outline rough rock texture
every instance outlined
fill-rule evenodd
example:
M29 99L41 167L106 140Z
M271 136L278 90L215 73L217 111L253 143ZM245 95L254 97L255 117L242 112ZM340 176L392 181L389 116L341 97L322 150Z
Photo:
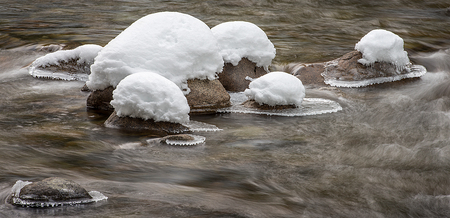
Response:
M159 135L164 135L178 133L188 132L189 128L183 125L178 123L164 122L156 122L153 120L146 120L139 118L134 118L126 116L122 117L117 116L116 112L113 112L110 116L105 122L106 126L118 128L126 130L149 131L153 132Z
M190 108L190 113L193 114L211 113L215 113L217 109L231 106L230 100L230 96L222 85L218 80L204 80L194 79L192 80L188 80L188 86L191 91L186 97Z
M241 104L244 106L250 108L254 108L264 110L280 110L285 109L296 108L296 106L294 105L280 105L272 106L265 104L260 104L257 102L253 100L248 100Z
M263 67L257 67L256 64L250 61L246 58L242 58L238 64L238 65L234 66L230 63L225 63L222 73L219 74L219 80L227 91L237 92L241 92L248 88L250 81L245 79L247 76L251 78L255 79L267 73Z
M384 77L394 76L400 74L409 73L405 70L398 69L395 65L389 63L383 62L376 62L370 66L366 66L357 62L362 58L362 54L358 51L352 51L335 60L325 63L325 70L322 75L327 79L332 79L348 81L356 81L375 78Z
M87 103L87 107L91 109L96 109L106 111L114 111L114 109L110 103L110 102L113 98L113 94L114 88L111 86L103 90L98 90L91 92L92 93L88 96Z
M19 198L23 200L36 201L42 201L46 202L51 201L63 201L85 199L90 199L92 198L86 190L78 184L73 181L57 177L51 177L45 179L41 181L32 183L23 187L20 192Z

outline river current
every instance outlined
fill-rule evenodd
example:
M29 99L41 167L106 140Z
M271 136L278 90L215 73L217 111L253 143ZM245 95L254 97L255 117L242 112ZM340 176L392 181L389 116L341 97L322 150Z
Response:
M0 0L0 217L450 217L450 3L446 0L385 0L377 1L359 0L295 1L291 0L169 1L115 0L44 1ZM333 60L354 49L355 43L371 30L381 28L391 31L402 37L412 62L426 67L429 72L420 78L359 88L314 87L306 85L306 97L328 99L339 103L342 108L339 112L293 117L239 113L222 113L214 115L190 116L192 120L217 126L220 131L194 133L205 138L205 143L187 147L154 145L129 147L125 145L150 139L155 136L120 131L102 126L107 116L86 109L87 92L80 92L85 82L36 79L28 74L27 66L34 60L61 46L68 49L84 44L95 44L103 46L141 16L161 11L178 11L197 17L211 27L226 21L244 20L254 23L265 31L277 50L273 65L280 66L290 63L310 63ZM15 207L5 202L16 180L38 181L53 175L73 180L89 190L101 192L109 199L90 204L42 209Z

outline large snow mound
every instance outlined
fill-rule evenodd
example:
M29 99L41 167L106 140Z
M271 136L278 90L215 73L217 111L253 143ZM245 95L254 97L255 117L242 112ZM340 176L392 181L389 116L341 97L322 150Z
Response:
M221 54L226 63L232 63L235 67L239 62L244 57L257 64L258 67L263 67L267 70L272 61L276 55L276 51L273 44L268 38L264 31L256 25L252 23L241 21L224 22L216 26L211 29L214 35L217 39Z
M381 29L377 29L371 31L367 34L355 45L355 49L361 52L364 58L357 60L362 64L369 66L375 62L380 62L382 61L394 64L395 65L400 68L404 67L410 63L409 59L406 52L403 47L404 43L403 39L397 35L389 31Z
M249 84L249 88L244 91L245 95L250 99L252 99L261 104L266 104L271 106L280 105L293 105L300 106L305 96L305 89L301 81L296 77L290 74L283 72L271 72L254 80Z
M223 60L219 52L216 39L213 35L211 29L203 22L198 19L186 14L175 12L160 12L148 15L136 21L127 28L115 38L108 43L95 59L95 63L91 67L91 74L87 83L88 87L93 90L100 90L110 86L115 87L126 76L136 72L149 71L157 73L172 81L187 92L189 92L186 81L189 79L207 79L212 80L217 77L217 73L221 72L224 64Z
M124 78L117 86L113 93L113 99L110 103L115 109L118 116L127 116L135 118L152 119L155 121L163 121L177 123L185 123L189 121L189 114L190 108L184 95L176 84L162 76L158 74L150 72L143 72L139 73L135 73Z

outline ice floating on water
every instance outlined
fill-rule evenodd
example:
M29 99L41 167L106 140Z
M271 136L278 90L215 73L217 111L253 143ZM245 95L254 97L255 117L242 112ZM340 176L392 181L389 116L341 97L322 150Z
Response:
M40 78L60 80L74 80L87 81L90 73L90 67L93 63L95 58L102 47L98 45L89 44L80 46L72 50L60 50L46 55L37 59L30 65L29 70L30 75L36 78Z
M184 126L188 127L190 131L195 132L211 132L219 131L223 130L214 125L210 124L208 124L201 122L191 120L187 123L183 124Z
M205 137L196 135L188 134L185 134L193 138L191 139L193 140L180 140L168 138L164 140L165 143L169 145L185 146L189 146L198 145L204 143L206 139Z
M109 198L105 196L101 193L97 191L91 191L87 193L93 198L89 199L76 200L62 201L51 201L45 202L39 201L23 200L19 198L20 192L21 189L25 186L32 183L33 182L18 180L12 188L11 191L12 192L11 197L11 204L12 202L15 206L16 205L24 207L53 207L67 205L71 206L73 205L91 203L100 201L108 199Z
M300 116L317 115L327 113L331 113L343 110L339 103L331 100L316 98L304 98L302 104L298 108L294 108L278 110L264 110L246 107L241 104L247 100L248 100L244 93L240 92L241 93L230 93L231 100L232 106L227 108L219 109L218 112L225 113L240 113L259 114L263 115L276 116Z
M404 79L413 78L417 78L422 76L427 73L426 68L420 65L410 65L412 66L407 66L402 70L408 73L400 73L401 69L396 69L398 74L396 75L384 77L380 77L361 80L339 80L333 77L329 77L326 70L322 75L325 79L324 80L325 83L331 86L337 87L341 87L352 88L363 87L378 84L397 81ZM332 64L337 65L337 61L331 61L326 64L331 66ZM325 70L327 67L325 65Z

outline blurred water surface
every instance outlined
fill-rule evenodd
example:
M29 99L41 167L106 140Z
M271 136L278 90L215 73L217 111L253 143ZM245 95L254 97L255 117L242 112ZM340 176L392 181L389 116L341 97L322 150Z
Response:
M145 1L133 0L111 1L91 0L67 1L45 0L40 1L0 0L0 199L0 216L7 217L242 217L450 217L450 87L450 51L450 3L445 0L384 0L380 1L348 0L306 1L278 0L248 1L241 0L221 1ZM121 144L138 142L153 137L145 134L132 134L102 127L105 116L86 110L85 104L88 93L80 92L83 82L41 80L32 78L25 67L34 60L50 51L41 48L46 45L59 45L70 48L89 43L103 46L133 22L143 16L160 11L178 11L195 16L211 27L226 21L242 20L255 23L264 30L277 49L274 66L295 62L311 62L331 60L351 51L360 38L372 29L383 28L401 36L413 62L426 66L429 72L421 79L356 89L307 87L307 97L331 99L340 103L344 110L336 113L299 117L283 117L233 113L190 117L194 120L218 126L223 131L195 133L206 137L206 143L195 147L151 146L133 149L120 149ZM51 176L59 176L77 181L89 191L97 190L110 198L106 201L87 205L42 209L16 208L4 202L16 180L37 181Z

